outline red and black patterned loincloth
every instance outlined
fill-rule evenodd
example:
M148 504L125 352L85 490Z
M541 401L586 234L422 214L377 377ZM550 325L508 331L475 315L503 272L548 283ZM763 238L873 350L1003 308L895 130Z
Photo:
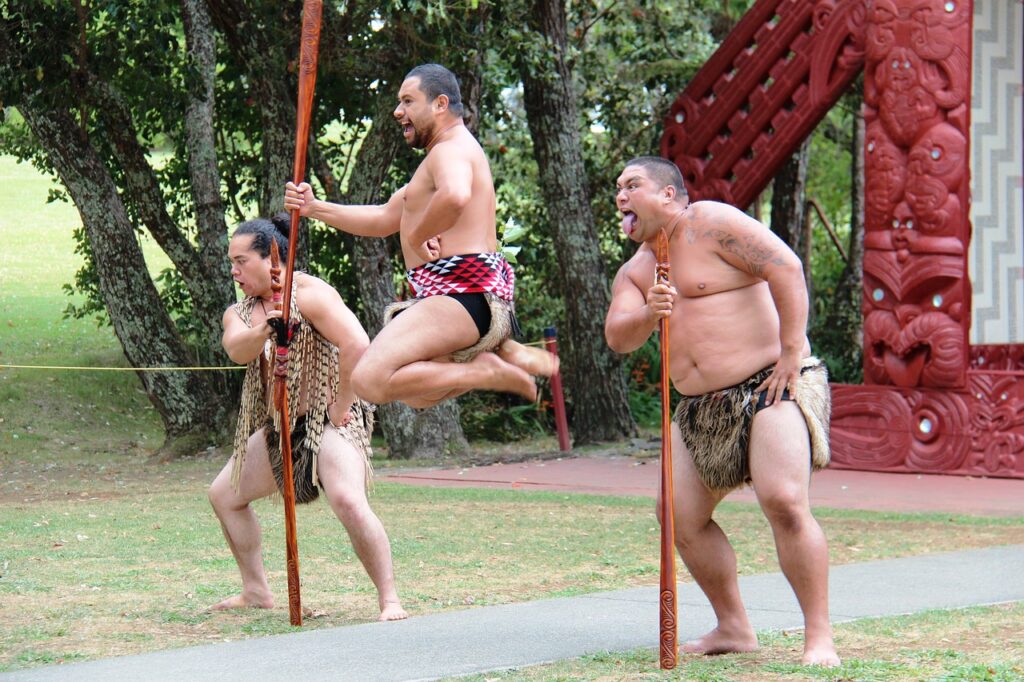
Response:
M384 311L385 325L403 310L429 297L459 294L480 294L485 300L490 312L490 323L486 333L482 333L478 341L470 347L452 353L451 357L454 362L469 362L482 352L493 351L511 336L521 334L514 312L513 298L515 277L512 267L500 253L481 253L451 256L426 263L407 271L407 277L415 294L415 298L390 304Z
M508 302L513 302L515 277L512 267L500 253L487 253L455 255L422 264L407 271L407 278L417 298L458 293L490 293Z

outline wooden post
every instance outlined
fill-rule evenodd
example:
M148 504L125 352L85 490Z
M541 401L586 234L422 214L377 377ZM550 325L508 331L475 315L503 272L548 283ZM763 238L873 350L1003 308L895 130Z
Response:
M550 377L556 428L560 451L568 453L571 449L570 436L567 421L560 371ZM544 335L545 339L545 348L557 357L557 335L555 326L545 327Z

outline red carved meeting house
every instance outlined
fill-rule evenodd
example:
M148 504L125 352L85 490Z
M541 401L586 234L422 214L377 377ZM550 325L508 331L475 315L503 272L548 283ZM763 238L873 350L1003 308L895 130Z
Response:
M865 223L863 269L864 385L833 385L832 467L882 471L963 474L1024 478L1024 207L1021 102L1024 4L1010 0L758 0L670 108L662 141L662 154L680 166L692 199L718 199L746 209L860 73L864 74Z

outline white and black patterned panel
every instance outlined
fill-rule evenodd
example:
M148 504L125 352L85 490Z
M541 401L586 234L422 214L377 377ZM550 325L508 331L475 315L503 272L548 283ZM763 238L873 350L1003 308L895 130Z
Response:
M970 249L969 264L973 290L972 344L1003 344L1024 342L1024 138L1024 118L1021 113L1024 96L1024 5L1020 0L975 0L973 40L971 176L973 238Z

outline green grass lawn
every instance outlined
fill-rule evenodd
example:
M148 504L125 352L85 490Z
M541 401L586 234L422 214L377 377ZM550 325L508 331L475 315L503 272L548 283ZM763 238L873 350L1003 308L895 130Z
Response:
M133 373L0 369L0 623L0 671L288 631L281 506L267 500L254 505L264 525L265 558L279 607L267 612L208 613L206 607L239 589L237 571L206 498L206 487L228 456L220 450L185 460L158 462L150 456L162 441L161 425ZM658 534L651 500L512 491L435 489L379 484L371 500L391 536L399 590L412 615L658 583ZM79 266L71 234L80 222L73 206L45 203L49 182L29 167L0 156L0 363L126 367L115 336L92 321L61 318L67 302L61 289ZM830 538L833 564L948 550L1024 542L1024 519L996 519L820 510L816 512ZM322 502L299 509L298 520L304 603L322 614L306 621L306 628L337 626L376 618L374 589L354 556L341 525ZM735 541L742 575L779 570L767 524L754 506L726 503L717 519ZM560 664L529 679L647 679L654 652L635 652ZM753 680L805 674L789 670L794 657L780 654L778 660L730 658L700 661L702 679L744 679L751 665ZM947 679L1012 679L962 676L964 665L990 665L1001 676L1015 649L979 649L969 660L946 654L935 644L929 669L959 675ZM847 655L846 679L915 679L860 676L860 669L876 674L878 655L867 645ZM935 641L957 641L966 628L957 616L928 616ZM1002 610L972 612L977 623L1004 624ZM143 242L152 269L167 265L152 243ZM766 635L766 649L782 651L791 644L780 635ZM894 641L892 626L881 625L878 638ZM1020 611L1009 611L1019 630Z
M62 202L47 203L47 193L56 186L27 163L18 164L12 157L0 156L0 364L105 367L128 367L112 329L89 319L63 319L68 300L61 287L72 280L83 259L74 252L73 231L82 225L74 205ZM54 463L91 457L109 451L158 446L164 438L160 422L133 372L85 372L21 369L0 369L0 459L24 454L43 457ZM169 261L150 238L139 237L152 273L169 266Z
M935 611L909 616L862 620L837 626L834 632L839 653L845 660L839 668L829 669L796 665L802 650L801 633L775 632L759 633L760 650L754 653L712 657L681 656L675 671L659 672L655 651L646 649L617 653L609 652L532 668L457 678L469 682L614 681L618 682L675 679L708 682L775 682L779 680L845 682L919 682L925 680L949 682L1018 682L1024 678L1024 603L946 611Z
M209 614L205 608L238 590L238 573L205 497L206 486L223 464L224 454L160 463L126 452L76 461L54 462L32 455L9 460L0 492L0 664L0 671L59 661L73 661L289 631L281 507L270 499L254 504L264 528L264 557L278 604L275 610ZM654 584L658 581L658 533L650 499L476 489L423 488L378 483L371 499L391 538L399 591L411 615ZM830 537L834 564L965 548L1024 542L1024 520L820 510L817 514ZM297 510L304 604L323 615L306 621L307 630L374 620L377 612L374 588L355 558L341 525L322 501ZM753 505L726 503L717 519L735 543L741 575L779 570L766 521Z

